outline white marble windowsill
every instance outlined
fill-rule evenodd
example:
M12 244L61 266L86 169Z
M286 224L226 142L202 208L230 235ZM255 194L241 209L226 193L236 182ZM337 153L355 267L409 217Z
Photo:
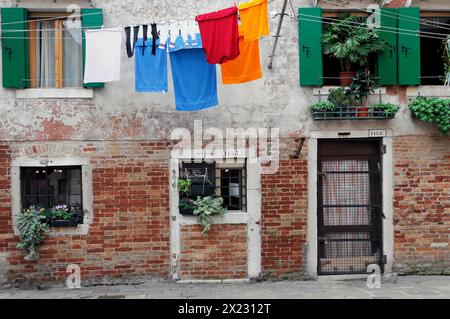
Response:
M77 88L64 88L60 89L48 88L44 88L40 89L32 89L16 90L16 98L19 99L92 99L94 96L93 89Z

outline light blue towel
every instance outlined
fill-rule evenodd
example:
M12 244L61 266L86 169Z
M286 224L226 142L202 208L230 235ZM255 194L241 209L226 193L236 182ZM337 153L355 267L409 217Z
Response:
M217 89L216 66L208 63L207 62L205 53L203 49L184 49L170 53L170 59L175 93L176 109L180 111L194 111L209 108L218 105Z
M156 43L156 55L152 55L152 39L150 38L145 43L144 56L142 53L142 48L144 45L143 39L138 39L136 43L135 54L135 88L136 92L168 92L167 67L167 54L165 49L158 48L159 40Z

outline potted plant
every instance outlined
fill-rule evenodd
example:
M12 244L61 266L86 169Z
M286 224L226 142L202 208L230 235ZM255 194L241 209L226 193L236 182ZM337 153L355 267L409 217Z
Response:
M362 18L346 14L341 16L340 21L326 26L322 35L322 42L325 54L331 55L339 60L341 69L339 74L341 85L346 86L350 85L355 74L355 68L367 69L369 62L369 56L372 54L382 53L385 49L386 43L380 39L376 31L368 28Z
M38 250L41 243L43 239L44 234L49 231L49 226L46 222L45 209L38 209L35 207L30 207L30 208L23 210L18 218L17 226L19 231L20 237L20 241L16 248L25 250L27 253L26 260L37 260L39 256Z
M70 210L68 206L64 205L57 205L51 209L52 223L52 227L76 227L78 224L78 217Z
M221 216L227 212L226 208L223 207L223 198L219 197L205 196L207 197L199 198L194 202L195 207L194 211L194 215L198 217L198 220L201 225L203 229L202 231L202 235L205 236L209 233L213 223L213 216Z
M385 117L391 119L395 117L395 116L398 112L400 108L400 106L390 103L380 103L372 105L372 111L374 114L374 116L381 117Z
M445 135L450 135L450 99L437 98L433 97L420 97L409 102L409 107L412 113L413 117L417 118L423 121L431 123L437 125L441 133Z
M179 203L179 210L180 214L185 215L193 215L194 209L194 202L190 197L190 188L192 184L192 180L188 179L184 179L180 178L178 181Z
M356 73L356 74L351 83L349 89L347 89L347 94L353 97L353 100L359 104L357 115L359 117L368 117L369 113L368 114L367 100L368 96L373 93L376 87L375 82L370 72L366 72L361 70Z
M348 108L352 103L352 99L350 95L348 94L344 88L339 88L335 89L330 89L328 97L328 102L332 103L335 107L336 109L336 116L339 117L345 117L353 115L351 114L353 113L349 112Z
M319 102L314 104L310 106L310 108L313 114L313 118L315 119L319 119L326 118L326 112L334 112L336 108L334 104L328 101L324 101L326 102ZM331 117L333 116L328 116Z

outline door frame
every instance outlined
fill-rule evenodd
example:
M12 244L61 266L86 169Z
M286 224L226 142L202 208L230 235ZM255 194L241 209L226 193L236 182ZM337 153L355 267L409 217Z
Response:
M347 130L344 132L336 130L324 131L311 131L308 141L308 215L307 238L307 271L310 276L314 277L318 276L317 268L318 264L318 247L317 243L318 231L317 221L318 217L317 211L318 195L317 171L318 155L318 140L323 139L371 139L370 132L367 128L367 130ZM382 195L382 210L384 217L382 223L382 232L383 250L382 254L386 256L386 262L384 266L384 274L388 274L392 273L393 263L394 241L393 214L393 155L392 130L388 129L381 129L386 131L386 136L382 137L382 145L384 145L386 151L381 155L382 173L381 179ZM354 275L336 275L339 276L356 276Z

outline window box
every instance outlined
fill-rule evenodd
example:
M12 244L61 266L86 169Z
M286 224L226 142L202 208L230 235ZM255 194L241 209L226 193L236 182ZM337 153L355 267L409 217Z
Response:
M52 220L51 222L51 226L54 227L77 227L79 223L78 221L78 217L73 217L67 220Z
M385 112L372 106L360 107L362 106L350 106L348 107L337 107L333 110L320 111L316 110L312 110L313 120L369 120L377 120L392 119L396 116L386 116Z

